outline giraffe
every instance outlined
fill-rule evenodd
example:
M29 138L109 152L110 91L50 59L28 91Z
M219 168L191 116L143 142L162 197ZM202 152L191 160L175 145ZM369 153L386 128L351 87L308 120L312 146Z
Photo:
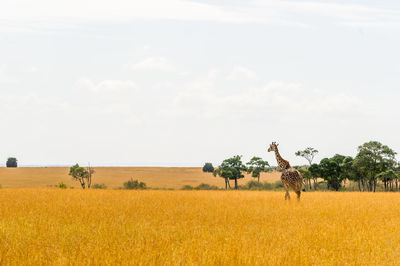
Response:
M289 165L291 164L286 160L283 159L279 153L278 149L278 145L280 145L273 142L271 143L268 149L268 152L274 151L278 165L282 170L281 180L286 191L285 198L290 200L289 189L292 188L295 192L297 195L297 199L300 200L302 184L303 184L303 180L301 175L299 171Z

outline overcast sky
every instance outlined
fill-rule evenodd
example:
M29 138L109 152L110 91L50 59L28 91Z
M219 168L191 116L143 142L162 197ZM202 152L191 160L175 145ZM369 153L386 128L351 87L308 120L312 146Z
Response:
M16 155L21 165L66 165L78 162L85 164L90 161L94 165L170 166L200 166L208 160L217 165L225 158L238 154L246 161L255 154L276 165L274 155L267 152L267 145L273 141L280 143L281 154L294 165L307 162L294 156L295 151L310 146L320 150L316 160L339 153L354 156L358 145L370 140L378 140L400 152L399 126L400 69L400 2L388 0L299 1L259 0L207 0L203 1L157 0L136 1L126 0L57 0L0 0L0 165L4 165L7 157Z

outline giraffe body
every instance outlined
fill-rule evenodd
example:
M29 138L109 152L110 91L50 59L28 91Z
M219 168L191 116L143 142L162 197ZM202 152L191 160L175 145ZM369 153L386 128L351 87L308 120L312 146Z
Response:
M296 192L298 200L300 200L302 184L303 184L303 180L301 175L299 171L292 167L291 167L289 162L281 157L278 150L278 145L280 145L273 142L270 146L268 150L270 153L270 151L274 151L276 156L277 162L279 166L282 170L281 180L286 191L285 198L285 200L290 198L289 189L293 189Z
M281 179L285 189L286 190L285 199L290 199L289 190L289 189L293 189L296 193L297 194L297 198L300 199L301 194L301 190L303 182L302 177L299 171L294 168L291 167L282 171Z

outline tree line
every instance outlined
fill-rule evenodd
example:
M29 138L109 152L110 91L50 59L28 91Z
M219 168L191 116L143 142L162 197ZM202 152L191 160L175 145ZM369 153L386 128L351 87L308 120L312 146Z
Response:
M337 191L345 188L351 183L356 185L358 191L366 191L375 192L380 185L386 191L400 191L399 176L400 178L400 163L396 159L396 152L388 146L376 141L370 141L359 146L355 157L337 154L330 158L322 158L319 163L313 163L314 158L318 154L318 150L310 147L295 153L296 156L302 157L307 160L308 164L296 167L302 174L304 181L304 189L309 190L317 190L321 183L325 184L327 189ZM244 178L244 173L248 173L259 182L261 173L276 170L276 168L270 166L268 162L259 157L254 157L247 163L242 163L242 156L237 155L223 161L216 169L209 163L203 167L203 171L212 173L224 179L226 189L231 188L230 181L234 181L234 188L238 190L238 179Z

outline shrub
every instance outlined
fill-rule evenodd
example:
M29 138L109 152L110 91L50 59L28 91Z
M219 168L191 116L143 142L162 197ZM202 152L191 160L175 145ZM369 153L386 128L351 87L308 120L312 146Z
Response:
M58 185L58 187L62 189L66 189L67 187L67 186L64 182L60 182Z
M0 188L1 190L2 186L0 183Z
M211 185L203 183L199 185L194 188L196 190L217 190L220 189L216 186Z
M195 187L194 187L190 185L186 185L181 188L183 190L219 190L219 187L203 183L199 185Z
M103 183L101 184L94 184L90 187L93 189L107 189L107 185Z
M134 180L132 179L128 181L123 184L124 189L132 190L135 189L146 189L147 187L145 183L143 182L139 182L138 180Z
M242 191L243 190L273 190L276 186L277 185L266 182L261 183L254 180L250 181L246 184L247 185L241 186Z
M209 172L212 173L214 171L214 167L213 167L212 163L205 163L205 164L202 169L204 173L205 172Z
M283 184L281 180L279 180L274 183L274 188L277 189L283 189Z

